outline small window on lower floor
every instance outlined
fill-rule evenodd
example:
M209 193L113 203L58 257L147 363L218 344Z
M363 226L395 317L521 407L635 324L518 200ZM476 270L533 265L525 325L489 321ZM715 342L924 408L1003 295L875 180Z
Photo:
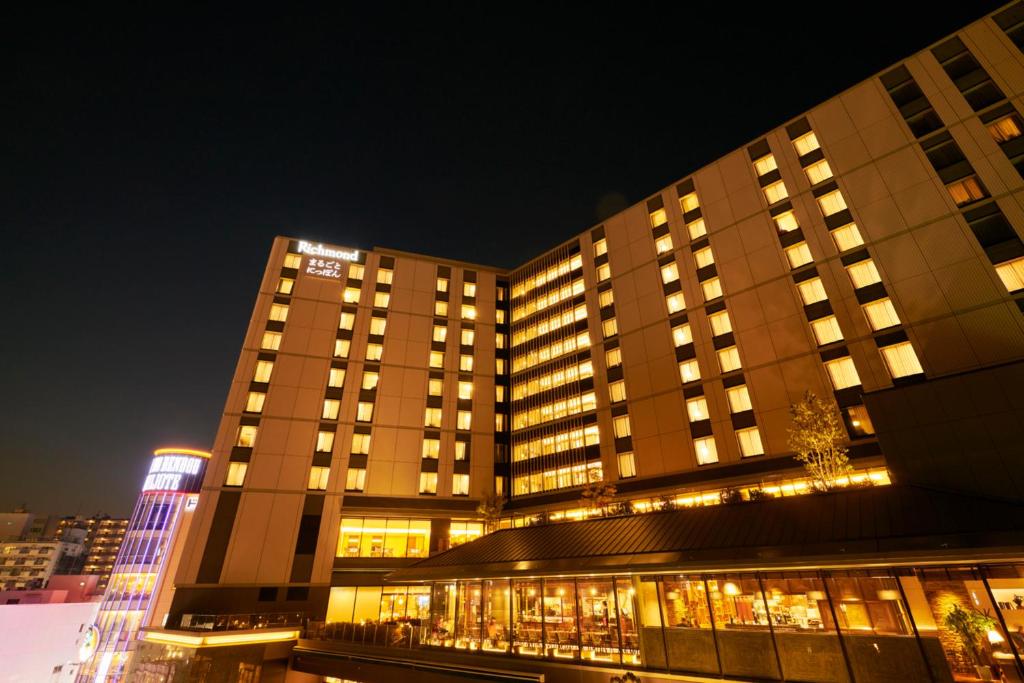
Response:
M224 486L239 487L243 485L247 469L247 463L243 462L229 462L227 474Z
M326 490L330 472L330 468L326 467L312 466L310 472L308 486L308 490Z
M618 454L618 460L619 478L630 478L636 476L636 470L634 454L630 452Z
M469 495L469 474L453 474L452 495Z
M347 472L345 490L357 492L363 491L365 487L366 469L364 468L349 468Z
M751 428L737 430L736 433L740 451L742 457L748 457L765 454L758 428L753 427Z
M419 494L436 494L437 484L437 472L420 472Z

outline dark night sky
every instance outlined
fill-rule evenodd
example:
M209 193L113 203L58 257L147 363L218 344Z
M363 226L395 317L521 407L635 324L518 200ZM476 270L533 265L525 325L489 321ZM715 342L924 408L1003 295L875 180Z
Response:
M5 20L0 38L8 53L0 79L0 220L6 321L0 343L0 511L25 502L33 510L57 513L129 513L152 448L170 444L210 447L272 237L282 233L364 248L380 245L508 267L595 224L599 207L632 203L998 6L977 2L929 12L922 3L858 3L753 9L726 2L697 13L688 2L671 11L642 3L622 3L615 13L560 13L555 3L502 9L485 3L446 6L332 9L300 16L231 11L97 16L91 6Z

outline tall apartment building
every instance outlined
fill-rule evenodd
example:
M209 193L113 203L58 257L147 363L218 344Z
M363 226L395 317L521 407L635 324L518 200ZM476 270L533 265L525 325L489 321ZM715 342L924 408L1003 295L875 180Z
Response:
M291 614L336 625L298 643L290 667L317 676L386 680L401 664L355 665L345 643L401 643L416 665L498 669L563 681L567 662L581 678L645 668L644 680L658 680L658 672L808 680L873 680L898 666L905 681L1021 673L1020 595L1024 595L1020 386L1024 386L1024 6L1017 2L814 108L519 267L504 270L379 248L365 251L280 236L272 246L182 560L167 626L187 633L198 615L260 615ZM791 404L808 391L835 401L847 432L853 472L835 484L878 484L815 496L787 443ZM580 492L593 481L611 482L634 515L542 525L592 515ZM231 655L240 670L269 673L281 648L262 645L257 630L238 625L250 646ZM953 607L989 615L978 646L968 646L946 618ZM505 499L502 529L463 546L484 531L477 503L495 491ZM213 656L197 642L148 652L151 659Z
M60 540L75 529L84 532L84 552L79 556L78 563L66 573L79 573L99 576L98 590L102 591L106 588L119 550L127 529L129 520L112 518L107 515L95 515L91 517L74 516L61 518L55 535L56 539Z

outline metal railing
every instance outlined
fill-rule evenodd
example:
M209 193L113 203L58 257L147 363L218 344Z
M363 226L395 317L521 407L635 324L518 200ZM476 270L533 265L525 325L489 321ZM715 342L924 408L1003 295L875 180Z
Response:
M330 640L349 643L382 647L411 649L421 646L424 626L415 621L393 622L382 623L376 622L358 623L336 622L327 623L310 621L306 626L305 637L314 640Z
M303 612L280 612L273 613L229 614L225 615L203 614L186 614L182 615L180 630L189 631L224 631L281 628L291 626L300 627L304 624L305 616Z

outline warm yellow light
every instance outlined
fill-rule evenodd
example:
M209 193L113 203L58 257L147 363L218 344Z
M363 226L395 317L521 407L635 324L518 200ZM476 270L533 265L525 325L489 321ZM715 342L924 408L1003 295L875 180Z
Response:
M1004 642L1004 639L998 631L992 629L987 632L987 636L989 643L994 644L998 644Z
M730 596L734 596L740 593L739 589L736 584L731 582L724 583L723 589L725 594Z
M162 448L154 451L154 456L157 456L171 454L190 455L207 458L211 458L211 453L209 452L185 448Z
M143 637L145 641L157 643L193 647L214 647L231 645L282 642L299 639L299 631L295 630L281 631L250 632L240 633L227 633L212 635L196 636L160 631L145 631Z

